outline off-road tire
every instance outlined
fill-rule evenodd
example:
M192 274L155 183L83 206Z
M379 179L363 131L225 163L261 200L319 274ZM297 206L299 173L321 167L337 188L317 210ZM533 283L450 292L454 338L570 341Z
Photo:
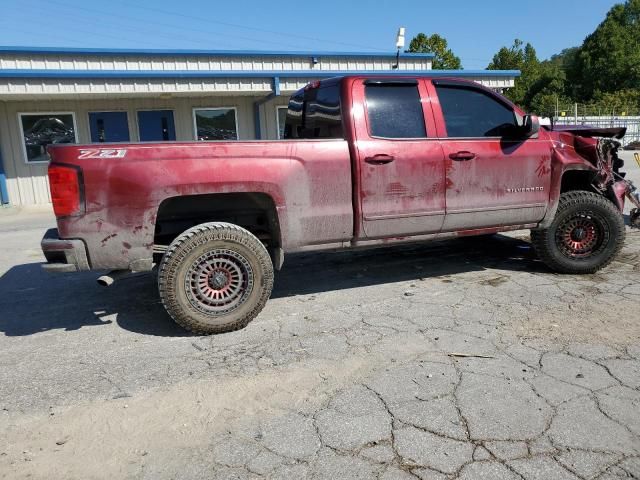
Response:
M594 273L606 266L612 261L623 246L625 235L624 220L621 213L611 201L596 193L585 191L570 191L561 195L555 218L547 229L531 230L531 242L538 256L548 267L557 272L571 274L585 274ZM585 247L583 248L572 248L576 245ZM572 235L580 229L576 237Z
M184 232L173 241L161 260L158 271L158 284L161 301L171 317L184 328L198 334L213 334L233 331L243 328L260 313L271 294L273 283L273 265L265 246L250 232L234 224L218 222L200 224ZM218 282L224 282L224 275L228 278L227 285L233 286L234 300L239 303L225 312L226 306L212 305L206 302L214 303L218 300L206 295L223 295L211 285L214 280L202 280L207 276L203 269L213 272L220 263L226 261L230 267L216 278ZM211 273L208 278L212 278L215 273ZM209 308L222 310L210 311Z

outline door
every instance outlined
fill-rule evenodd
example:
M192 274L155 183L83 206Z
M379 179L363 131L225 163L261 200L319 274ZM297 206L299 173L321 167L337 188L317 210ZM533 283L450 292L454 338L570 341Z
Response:
M148 110L138 112L138 124L140 141L172 141L176 139L175 134L175 129L173 111L169 110Z
M128 122L128 117L126 112L90 112L89 116L91 143L114 142L130 142Z
M445 231L537 223L544 217L549 201L551 145L545 131L541 130L536 138L518 138L518 117L522 118L522 114L516 111L512 105L493 92L462 82L433 80L430 92L437 97L433 104L446 161L446 217L443 227Z
M356 144L361 188L360 195L363 232L366 238L396 237L440 232L445 215L444 182L444 158L442 148L435 136L436 131L425 85L421 80L356 80L353 86L354 103L362 102L364 106L364 121L358 119L355 123L357 140Z

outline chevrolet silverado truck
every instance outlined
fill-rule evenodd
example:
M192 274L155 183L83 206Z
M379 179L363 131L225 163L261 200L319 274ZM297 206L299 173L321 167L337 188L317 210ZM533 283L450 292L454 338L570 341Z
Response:
M610 263L623 244L626 230L622 214L625 198L640 206L639 191L625 179L616 153L625 130L581 127L541 127L536 116L528 115L498 93L464 80L422 76L347 76L312 83L290 97L284 140L114 144L50 146L49 182L58 228L48 231L41 243L49 271L114 270L101 281L108 283L124 272L157 271L160 299L171 317L184 328L204 335L241 329L260 313L271 293L274 277L288 253L363 248L527 229L539 258L553 271L575 274L592 273ZM638 223L638 209L633 210L632 221Z

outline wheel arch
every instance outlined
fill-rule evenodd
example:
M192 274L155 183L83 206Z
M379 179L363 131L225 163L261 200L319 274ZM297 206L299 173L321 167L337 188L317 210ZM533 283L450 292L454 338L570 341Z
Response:
M584 190L585 191L595 191L592 186L592 179L595 172L592 166L582 163L563 165L563 168L556 174L557 178L552 178L550 194L550 200L546 215L536 229L544 229L549 227L555 217L559 204L561 194L570 191Z
M280 221L275 201L270 195L262 192L231 192L229 193L209 193L189 195L179 195L166 198L158 206L154 230L154 244L159 245L168 245L179 235L190 228L200 224L212 222L224 222L234 224L246 229L262 241L269 250L281 248L282 242Z

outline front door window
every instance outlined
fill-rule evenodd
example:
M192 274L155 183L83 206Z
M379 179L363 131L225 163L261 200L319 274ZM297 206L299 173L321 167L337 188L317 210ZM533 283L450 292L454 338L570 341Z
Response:
M469 88L435 84L449 138L467 138L498 137L507 136L514 133L517 126L515 115L513 109L491 97L485 91Z

